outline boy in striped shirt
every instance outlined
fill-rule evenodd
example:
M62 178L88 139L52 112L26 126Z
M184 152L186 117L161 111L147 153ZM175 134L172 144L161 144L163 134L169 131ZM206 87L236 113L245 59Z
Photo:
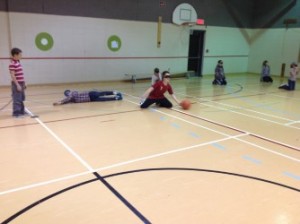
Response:
M9 69L11 77L12 100L13 102L13 111L12 115L15 117L19 117L20 116L25 115L25 109L24 105L25 97L25 88L26 90L24 75L22 66L20 62L20 60L22 57L22 51L18 48L13 48L11 51L11 57L12 55L11 61L9 65Z

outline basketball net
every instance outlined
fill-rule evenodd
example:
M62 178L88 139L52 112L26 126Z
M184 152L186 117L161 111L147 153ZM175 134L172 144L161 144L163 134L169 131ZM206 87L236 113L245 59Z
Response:
M192 30L190 29L193 28L196 24L196 22L185 22L180 25L183 29L185 33L186 32L190 34L191 34Z

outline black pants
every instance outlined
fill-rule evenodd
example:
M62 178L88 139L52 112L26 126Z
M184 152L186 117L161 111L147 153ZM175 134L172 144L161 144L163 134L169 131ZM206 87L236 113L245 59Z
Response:
M273 79L269 76L265 76L261 78L261 81L264 82L273 82Z
M227 85L227 82L225 78L222 78L218 79L213 79L215 80L211 83L214 85Z
M171 108L172 108L173 105L172 104L167 98L155 99L151 99L147 98L141 105L140 107L143 108L147 108L151 105L155 103L160 107Z

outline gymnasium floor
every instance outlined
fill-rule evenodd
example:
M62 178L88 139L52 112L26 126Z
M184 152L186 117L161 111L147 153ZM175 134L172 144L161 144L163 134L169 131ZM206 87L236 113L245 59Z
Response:
M286 79L275 79L273 84L260 83L257 75L250 74L230 75L227 86L211 86L211 77L183 79L170 79L178 99L188 98L192 103L192 109L184 111L177 106L170 110L154 107L144 110L138 108L139 97L150 86L150 81L139 81L135 84L128 82L94 83L62 85L29 86L27 90L27 100L25 104L29 112L40 117L11 118L11 104L0 111L0 140L1 144L0 173L0 223L37 224L59 223L112 224L154 223L161 224L178 223L231 224L300 224L300 99L299 82L296 91L290 92L276 88ZM124 99L120 101L93 103L71 104L54 107L52 103L62 98L64 89L89 90L93 89L108 90L116 89L124 93ZM0 90L0 109L10 101L10 89L3 86Z

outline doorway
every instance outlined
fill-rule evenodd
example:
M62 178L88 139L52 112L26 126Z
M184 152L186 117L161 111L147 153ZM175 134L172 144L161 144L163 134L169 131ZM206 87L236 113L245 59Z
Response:
M204 43L205 31L201 30L191 30L190 34L189 43L188 65L188 71L192 71L194 74L194 76L202 77L202 73L203 55Z

